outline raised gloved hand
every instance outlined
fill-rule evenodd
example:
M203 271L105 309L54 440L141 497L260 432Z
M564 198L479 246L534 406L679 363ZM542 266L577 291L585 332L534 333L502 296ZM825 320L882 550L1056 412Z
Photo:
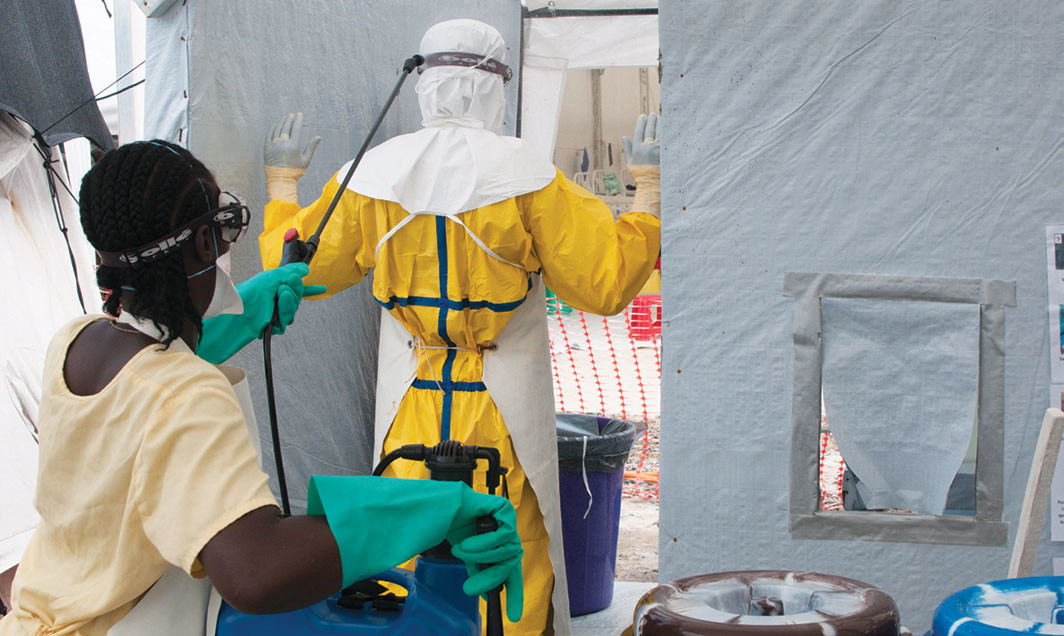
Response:
M241 314L225 314L204 320L200 339L196 351L198 357L219 365L252 341L259 337L273 318L275 299L280 323L274 327L273 333L280 335L293 321L298 307L302 298L324 293L327 288L319 285L304 286L302 279L309 273L309 266L304 263L292 263L278 268L264 271L236 285L244 309Z
M281 200L297 203L297 181L305 172L321 139L316 136L304 149L301 141L303 114L299 113L289 113L275 126L267 137L264 146L264 169L266 174L267 188L270 200Z
M472 574L462 588L469 595L482 594L503 583L507 592L507 616L513 623L520 619L523 608L523 591L520 560L523 553L516 529L516 512L507 499L475 492L462 482L399 479L381 477L313 476L309 483L307 515L325 515L340 551L344 587L395 566L447 539L452 544L455 557L465 561ZM498 530L480 535L475 534L475 518L490 514L498 524ZM479 566L493 564L482 571Z
M632 140L626 137L622 139L628 169L636 183L636 191L631 208L632 211L644 211L660 218L660 118L653 113L648 116L641 114L637 119Z

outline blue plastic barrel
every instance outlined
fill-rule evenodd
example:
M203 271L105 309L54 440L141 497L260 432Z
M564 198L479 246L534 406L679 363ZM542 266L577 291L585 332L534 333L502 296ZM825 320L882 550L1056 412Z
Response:
M397 568L378 575L373 579L398 584L407 590L406 600L401 609L377 609L368 604L362 608L354 609L341 606L338 595L302 609L284 613L257 615L243 614L223 602L218 618L216 635L224 636L479 636L481 629L476 598L463 595L460 588L467 576L465 565L461 562L447 562L419 557L415 572Z
M1064 634L1064 577L1029 577L990 582L963 589L946 598L935 611L931 630L926 636L1003 636L1019 634Z
M632 422L589 415L565 413L556 415L560 471L560 500L565 561L571 615L576 616L598 611L608 606L612 600L624 465L634 440L636 427Z

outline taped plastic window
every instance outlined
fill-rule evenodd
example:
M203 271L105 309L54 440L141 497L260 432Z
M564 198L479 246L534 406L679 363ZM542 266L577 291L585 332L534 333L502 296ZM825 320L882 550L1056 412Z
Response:
M1001 521L1003 485L1004 339L1005 306L1015 306L1015 283L995 280L808 273L787 273L784 284L785 294L794 297L794 382L792 400L790 531L795 538L854 539L972 545L1003 545L1008 529Z
M962 467L972 436L978 401L979 306L967 304L889 300L823 298L821 302L823 369L824 420L845 464L842 490L845 510L888 510L940 514L947 512L947 496ZM974 460L962 475L953 504L974 514L974 491L962 487L966 475L974 479ZM828 462L821 461L822 476Z

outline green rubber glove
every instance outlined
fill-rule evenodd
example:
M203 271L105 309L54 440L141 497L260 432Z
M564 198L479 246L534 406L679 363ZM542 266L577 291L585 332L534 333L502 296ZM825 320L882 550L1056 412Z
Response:
M242 314L225 314L204 320L200 339L196 351L199 357L214 364L221 364L245 346L260 336L273 317L275 297L281 326L274 326L273 334L280 334L293 322L296 311L302 298L323 293L327 290L324 286L304 286L302 279L310 271L306 263L292 263L278 268L262 272L235 286L245 307Z
M454 482L358 476L313 476L309 483L307 515L325 515L340 550L344 587L395 566L447 539L456 557L465 561L472 574L462 588L469 595L482 594L504 583L507 591L507 616L513 622L519 621L523 607L523 592L520 562L522 551L516 529L516 514L511 503L503 498L477 493L461 482ZM498 530L480 535L475 534L476 517L492 514L498 525ZM494 564L483 570L478 569L486 564Z
M463 492L463 506L447 537L452 546L452 554L466 563L469 577L463 585L463 591L470 596L483 595L501 585L505 586L507 592L506 605L507 616L512 623L520 619L523 608L523 591L521 561L523 550L516 529L516 512L510 502L502 498L478 493L467 487ZM492 515L498 524L496 531L481 534L473 534L477 517Z

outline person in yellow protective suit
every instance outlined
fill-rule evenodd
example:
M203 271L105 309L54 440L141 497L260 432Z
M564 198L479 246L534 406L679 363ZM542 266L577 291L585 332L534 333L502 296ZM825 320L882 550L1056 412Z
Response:
M505 45L495 28L470 19L437 23L425 33L419 51L426 59L417 87L425 127L419 131L391 139L366 153L323 233L306 282L326 285L330 295L358 282L373 269L373 296L383 309L376 402L375 458L407 443L433 444L445 439L498 448L508 469L509 497L517 509L519 533L522 539L525 612L521 622L504 626L506 634L569 634L569 615L561 540L556 439L543 283L573 307L601 314L617 314L632 300L652 272L660 247L657 117L641 117L634 140L625 142L638 187L632 210L616 220L605 204L573 183L519 139L497 135L504 107L503 86L510 73L504 63ZM326 184L319 199L303 210L295 203L296 181L310 161L299 140L302 116L290 115L270 134L265 149L269 197L260 244L264 266L275 267L281 259L284 235L295 227L305 238L316 229L350 164ZM426 478L420 464L393 464L392 476Z

